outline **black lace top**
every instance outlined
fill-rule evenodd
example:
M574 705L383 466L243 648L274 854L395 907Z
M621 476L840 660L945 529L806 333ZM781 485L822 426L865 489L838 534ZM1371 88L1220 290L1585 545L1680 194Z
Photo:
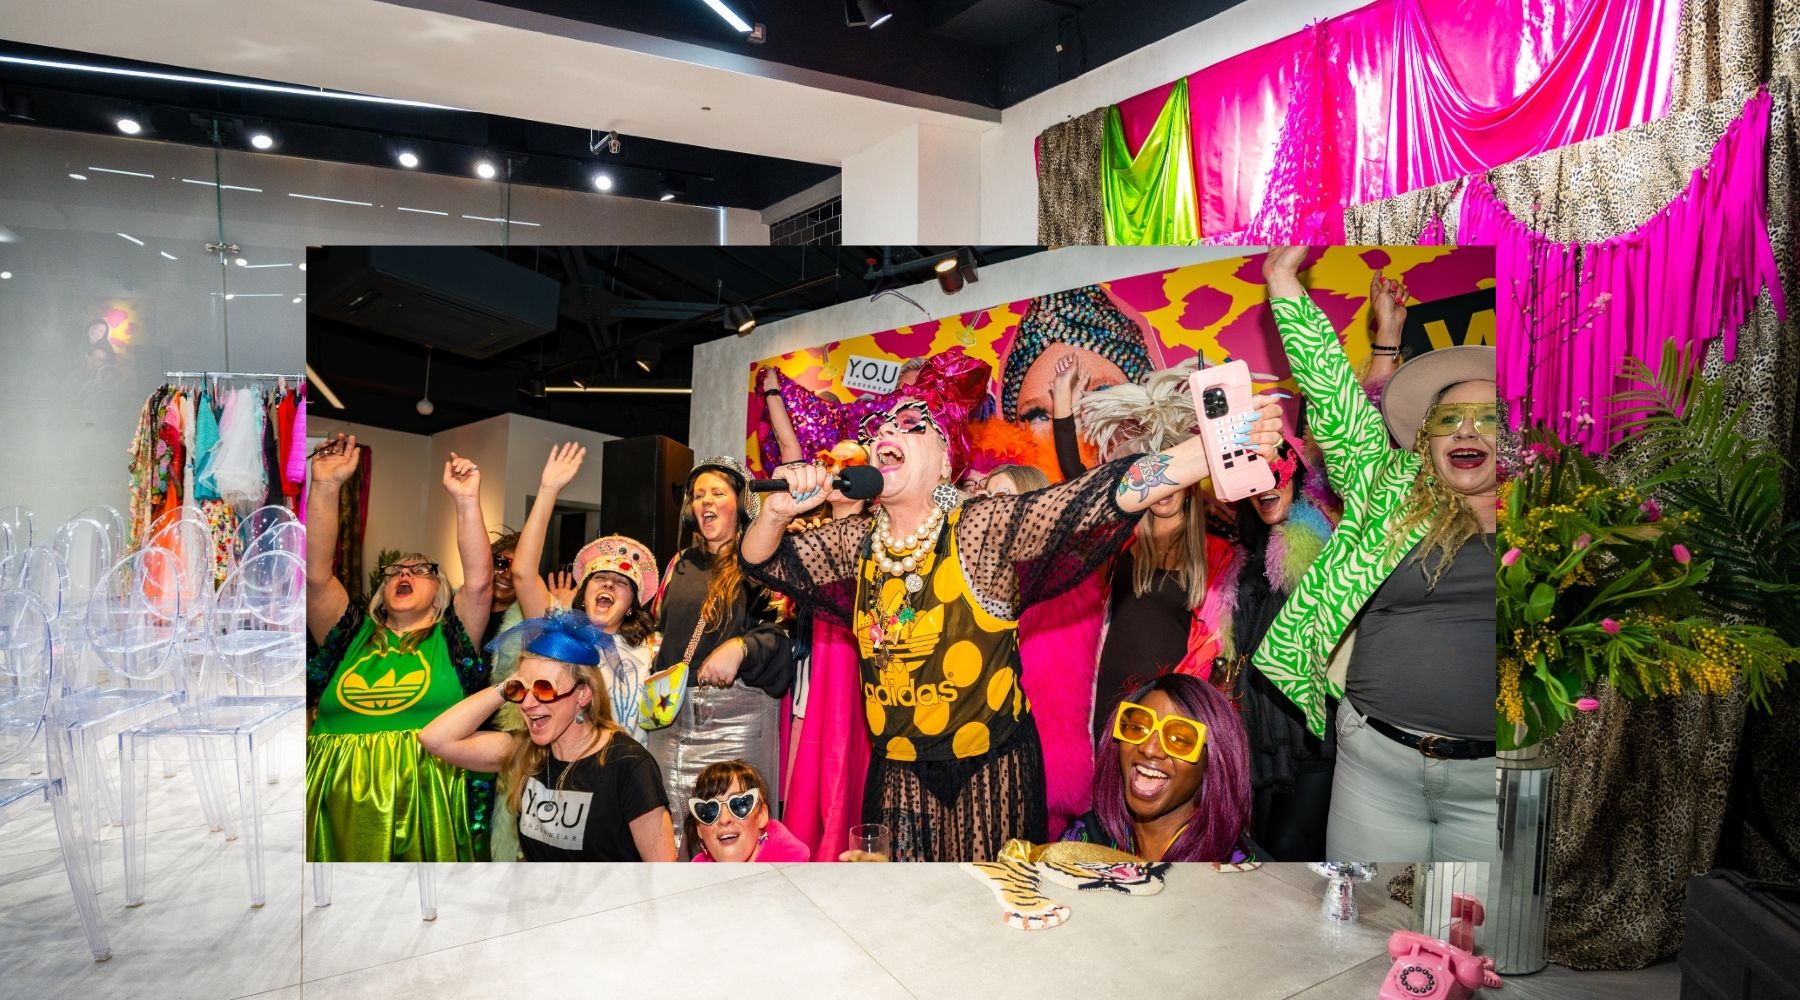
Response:
M1014 622L1026 607L1057 596L1087 577L1128 542L1140 515L1120 509L1115 491L1128 466L1140 456L1130 455L1108 462L1077 478L1021 495L978 498L966 503L954 528L955 544L969 588L984 612ZM846 626L852 623L860 558L874 518L865 514L836 520L804 532L787 535L768 562L744 565L745 573L818 613Z

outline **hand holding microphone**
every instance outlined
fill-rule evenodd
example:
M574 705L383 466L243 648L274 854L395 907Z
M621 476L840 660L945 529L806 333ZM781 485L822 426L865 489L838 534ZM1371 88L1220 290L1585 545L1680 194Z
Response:
M880 471L867 466L849 466L835 476L826 468L810 465L790 465L776 468L773 479L752 479L749 484L751 491L767 494L762 508L789 520L825 502L835 502L873 499L881 494L883 483Z

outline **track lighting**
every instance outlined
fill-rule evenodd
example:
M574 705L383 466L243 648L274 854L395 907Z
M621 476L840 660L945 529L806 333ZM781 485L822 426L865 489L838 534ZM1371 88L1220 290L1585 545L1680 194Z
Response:
M748 306L741 304L734 304L726 307L723 318L723 324L725 328L733 331L740 336L748 335L755 327L757 321Z
M871 29L876 28L892 17L892 12L883 0L845 0L845 11L846 25L852 27L866 26Z

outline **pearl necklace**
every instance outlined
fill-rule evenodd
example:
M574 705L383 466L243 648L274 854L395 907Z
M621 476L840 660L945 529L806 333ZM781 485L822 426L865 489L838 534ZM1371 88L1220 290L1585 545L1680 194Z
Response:
M889 533L889 520L886 508L878 509L873 529L875 545L872 554L879 567L889 576L898 577L912 574L923 560L924 554L920 549L928 541L934 544L944 520L944 511L934 507L926 519L914 532L897 542Z

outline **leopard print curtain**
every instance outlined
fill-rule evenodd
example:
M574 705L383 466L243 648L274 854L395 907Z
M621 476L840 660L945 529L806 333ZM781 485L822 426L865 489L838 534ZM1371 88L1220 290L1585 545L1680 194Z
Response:
M1106 241L1100 177L1101 150L1108 108L1102 107L1043 131L1038 140L1038 243L1049 248L1077 245L1104 245Z

